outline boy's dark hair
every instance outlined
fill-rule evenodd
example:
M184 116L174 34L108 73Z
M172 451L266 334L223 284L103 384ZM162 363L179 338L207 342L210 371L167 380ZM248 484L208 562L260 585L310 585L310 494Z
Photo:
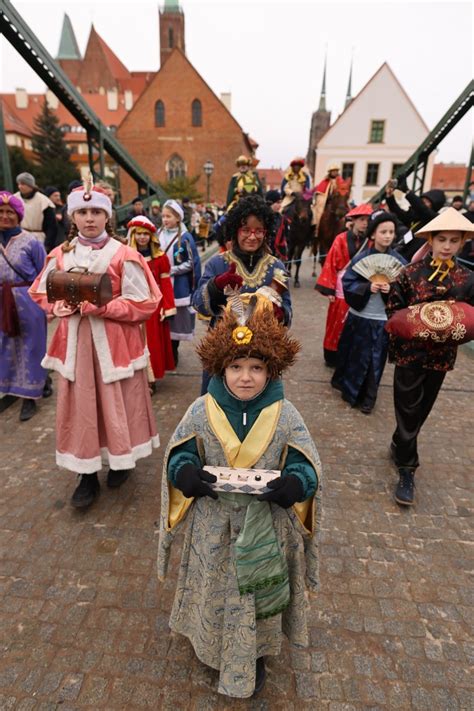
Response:
M249 195L251 196L241 198L233 208L228 212L225 226L226 238L236 242L238 230L242 227L250 216L254 216L262 222L268 235L272 230L274 218L274 214L263 198L257 195Z
M452 198L452 202L463 202L463 196L461 195L457 195Z

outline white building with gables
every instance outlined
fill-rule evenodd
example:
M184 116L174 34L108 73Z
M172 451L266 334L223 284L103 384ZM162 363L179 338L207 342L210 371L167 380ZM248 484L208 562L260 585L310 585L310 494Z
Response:
M351 199L358 203L368 201L393 175L395 170L404 163L428 135L429 130L416 108L387 63L384 63L354 98L347 100L345 109L319 140L317 145L314 184L318 184L325 176L328 163L339 162L342 167L342 177L352 179ZM431 184L434 153L428 164L425 180L426 190Z

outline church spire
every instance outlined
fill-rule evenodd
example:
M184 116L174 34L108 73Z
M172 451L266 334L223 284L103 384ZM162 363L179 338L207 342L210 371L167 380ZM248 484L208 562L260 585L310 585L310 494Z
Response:
M322 86L320 99L319 106L319 110L326 110L326 80L327 58L327 49L326 51L324 67Z
M343 108L347 109L347 108L352 101L352 87L351 89L352 81L353 57L353 55L352 54L351 59L349 78L347 92L345 102L345 107Z
M180 6L179 0L165 0L164 6L162 12L165 13L181 13L182 11L181 7Z
M59 60L73 59L78 60L82 59L77 42L71 21L68 15L65 13L62 28L59 48L57 58Z

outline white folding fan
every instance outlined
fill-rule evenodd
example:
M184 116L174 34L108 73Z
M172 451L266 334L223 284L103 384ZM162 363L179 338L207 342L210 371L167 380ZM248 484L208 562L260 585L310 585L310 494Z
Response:
M372 282L385 283L393 282L397 277L404 266L394 257L390 255L380 253L367 256L360 260L352 267L354 271Z

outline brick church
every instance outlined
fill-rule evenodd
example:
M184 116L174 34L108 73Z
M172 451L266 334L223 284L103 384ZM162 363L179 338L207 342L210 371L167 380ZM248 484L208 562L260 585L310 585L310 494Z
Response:
M131 110L120 124L117 134L118 138L148 174L156 180L162 182L169 178L186 175L191 177L201 175L197 187L206 196L206 180L203 170L204 163L209 160L215 165L211 180L211 199L224 203L230 177L235 171L235 160L240 154L253 155L257 145L242 129L231 113L228 103L229 95L218 98L185 55L185 16L177 3L172 0L165 3L165 7L160 13L160 50L161 68L145 88ZM134 189L133 182L124 174L120 176L122 188L125 198L131 197Z
M241 153L254 157L258 144L249 137L230 113L230 94L216 95L190 62L185 53L185 17L178 0L166 0L159 14L160 54L160 71L136 72L127 68L92 26L84 56L80 52L69 17L65 15L58 54L55 59L108 129L115 134L127 150L156 183L178 176L199 177L197 187L204 197L207 192L207 180L202 167L208 161L212 161L214 168L210 181L210 196L212 201L225 202L228 183L235 170L235 160ZM72 152L72 158L83 175L89 172L87 137L85 131L50 91L43 94L28 94L24 89L17 89L15 94L0 94L3 105L7 145L18 147L31 159L31 137L34 130L34 119L40 111L44 98L58 117L65 140ZM106 156L106 176L117 181L120 187L122 201L126 202L135 196L136 184Z

